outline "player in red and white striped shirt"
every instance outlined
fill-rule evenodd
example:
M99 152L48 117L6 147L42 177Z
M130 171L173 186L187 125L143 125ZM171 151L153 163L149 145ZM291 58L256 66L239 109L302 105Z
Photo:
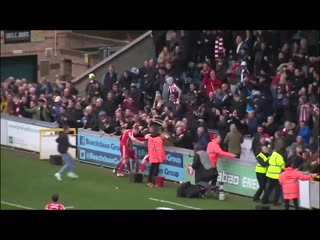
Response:
M53 194L52 196L52 200L53 202L47 204L45 208L45 210L65 210L65 207L61 204L58 202L59 198L58 194Z

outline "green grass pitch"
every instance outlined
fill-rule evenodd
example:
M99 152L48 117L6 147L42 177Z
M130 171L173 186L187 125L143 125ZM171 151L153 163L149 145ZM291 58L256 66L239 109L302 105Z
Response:
M1 147L1 209L44 209L45 205L50 202L52 193L58 193L60 197L60 202L69 209L120 209L143 209L150 210L162 207L185 210L199 209L203 210L210 209L222 209L226 210L230 209L255 209L255 204L252 199L226 193L226 201L220 201L216 198L194 199L177 198L176 193L177 183L165 181L165 188L149 188L145 184L138 184L130 183L127 176L120 178L115 176L110 169L77 162L76 165L76 172L81 178L73 180L63 175L63 180L61 183L53 176L61 166L52 166L46 161L40 161L38 154L31 153L5 147Z

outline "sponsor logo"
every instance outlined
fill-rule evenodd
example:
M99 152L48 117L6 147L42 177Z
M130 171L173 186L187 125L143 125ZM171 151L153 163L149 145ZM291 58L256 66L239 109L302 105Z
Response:
M80 145L86 146L85 145L85 137L84 136L80 136Z
M237 187L240 183L240 176L227 173L224 171L220 172L219 171L218 181L221 182L226 183L232 185L237 185Z
M80 155L80 159L85 160L85 155L86 151L82 149L81 148L79 155Z

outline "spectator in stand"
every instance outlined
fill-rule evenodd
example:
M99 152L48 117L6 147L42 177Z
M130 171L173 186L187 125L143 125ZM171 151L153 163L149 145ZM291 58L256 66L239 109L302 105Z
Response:
M132 83L132 76L131 76L129 71L125 70L127 71L124 71L122 76L119 81L120 89L121 87L122 91L128 90L129 92L130 88L130 87Z
M133 82L130 86L130 90L129 94L131 98L132 97L135 103L139 104L139 109L142 109L142 104L140 104L142 101L141 93L139 89L138 89L136 84L134 83Z
M89 81L86 86L85 89L86 96L89 101L94 97L100 97L102 94L100 83L96 80L95 74L91 73L89 75Z
M292 153L288 160L289 161L292 163L292 167L295 169L298 169L303 163L304 162L303 157L303 149L301 147L297 147L293 149L291 149L291 151Z
M311 131L308 125L307 127L304 121L300 121L299 126L298 135L302 137L303 141L304 144L308 144L310 143Z
M221 56L220 55L217 59L217 61L215 69L216 74L217 78L221 80L224 84L225 83L227 82L227 66L225 62L223 57Z
M107 116L112 117L114 116L115 111L117 108L117 104L115 100L113 98L113 94L110 90L110 92L108 92L106 101L105 102L105 109Z
M46 96L53 93L53 91L52 86L50 81L49 83L45 77L43 77L40 81L38 85L37 84L36 93L36 94L38 98L40 94L45 94Z
M264 128L264 132L269 134L270 136L274 136L275 130L276 132L276 125L275 125L273 116L268 116L267 121L268 122L263 122L262 125Z
M208 144L210 141L210 137L208 131L202 126L201 126L197 128L197 144L203 148L204 149L206 149Z
M161 95L159 91L157 91L155 96L155 100L152 107L158 111L161 112L164 106L164 102L161 97Z
M254 111L249 111L248 113L248 117L246 121L246 122L248 129L248 134L252 137L256 134L258 127L258 123L256 117L255 119L255 115Z
M46 103L45 100L41 99L38 102L38 107L34 101L31 101L30 104L30 108L24 108L25 112L30 113L32 113L32 119L42 121L50 121L51 119L51 117L50 112Z
M302 152L302 156L303 162L299 167L298 169L304 172L314 173L317 172L317 161L314 159L312 159L311 153L309 149L306 149L306 150Z
M110 65L108 67L108 71L104 74L101 80L103 95L111 90L114 83L117 83L118 79L118 75L115 71L114 66Z
M210 73L210 77L206 76L204 76L202 80L201 91L205 93L208 98L211 91L212 92L216 91L217 88L221 88L222 84L221 80L217 78L214 70L213 69Z
M230 131L226 136L224 140L224 143L227 147L228 152L232 153L236 155L236 158L240 158L241 152L241 144L243 143L244 139L242 134L238 131L237 127L233 124L231 124L230 129Z
M98 123L98 119L96 118L96 114L94 114L93 108L91 106L87 106L84 111L84 124L83 128L86 129L88 129L94 131L98 131L99 128Z
M129 97L127 101L125 99L122 105L122 108L126 110L129 109L132 113L136 114L137 112L138 114L139 108L136 102L135 103L132 97Z
M259 153L260 150L258 146L260 139L261 138L263 137L264 132L264 128L262 126L258 126L257 129L257 131L253 136L251 150L252 150L255 156Z
M162 97L163 97L164 102L166 102L171 94L172 94L176 95L174 96L180 98L182 93L181 89L174 83L174 81L173 77L168 77L167 79L166 77L166 82L163 87Z
M171 62L171 55L167 46L164 46L163 49L159 55L158 60L158 64L159 62L160 67L164 67L165 66L167 62Z

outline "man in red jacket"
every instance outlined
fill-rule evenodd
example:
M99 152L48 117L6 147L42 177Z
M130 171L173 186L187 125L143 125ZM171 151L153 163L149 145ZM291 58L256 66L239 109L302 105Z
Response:
M216 76L215 71L211 69L210 76L204 76L202 80L201 91L205 91L206 92L206 96L209 97L210 92L214 92L219 86L219 89L222 85L222 84L221 80L217 79Z
M215 172L216 173L214 178L212 181L211 185L215 186L217 181L218 175L217 167L217 163L219 159L219 157L223 156L224 157L235 158L236 156L236 155L222 150L220 146L221 138L222 137L218 134L216 135L215 135L211 142L208 144L207 149L206 151L208 152L210 160L211 160L212 166Z
M289 200L293 200L295 207L296 210L298 210L298 200L300 195L299 192L299 182L298 180L306 181L311 179L311 177L316 174L306 175L304 175L304 173L300 171L295 170L292 166L292 165L291 161L287 161L285 166L285 170L281 173L279 178L279 182L282 187L284 200L285 200L285 209L288 210L289 208Z

